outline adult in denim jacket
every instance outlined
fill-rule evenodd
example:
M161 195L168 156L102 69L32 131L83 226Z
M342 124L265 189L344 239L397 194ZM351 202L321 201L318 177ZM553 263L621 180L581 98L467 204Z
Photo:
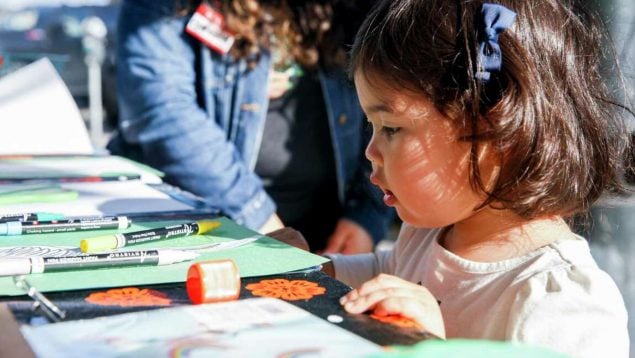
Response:
M269 230L276 226L263 226L275 216L276 206L266 192L254 169L261 141L268 104L267 84L271 60L268 51L262 51L252 70L245 59L235 61L231 55L219 55L183 31L190 16L175 16L174 0L125 0L121 10L118 31L118 94L120 106L119 132L109 144L110 151L148 164L164 172L168 182L198 195L236 221L253 229ZM344 217L360 226L377 241L385 234L391 215L381 201L381 194L368 181L368 165L363 153L365 144L361 136L364 119L354 89L342 73L321 71L320 76L334 149L338 196L344 208Z

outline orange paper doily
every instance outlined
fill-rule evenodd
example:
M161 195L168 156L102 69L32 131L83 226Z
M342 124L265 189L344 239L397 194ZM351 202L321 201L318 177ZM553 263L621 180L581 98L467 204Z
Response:
M127 288L112 289L102 292L93 292L84 300L90 303L98 305L121 306L166 306L170 305L171 301L165 293L150 289L141 289L133 287L125 287Z
M316 283L304 280L271 279L269 280L263 280L257 283L248 284L246 287L253 295L257 296L278 298L291 301L298 300L307 300L317 295L321 295L325 293L326 289L320 286Z

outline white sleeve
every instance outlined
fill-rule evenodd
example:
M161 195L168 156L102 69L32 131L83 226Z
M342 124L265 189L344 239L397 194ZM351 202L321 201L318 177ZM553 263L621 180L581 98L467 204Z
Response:
M389 273L387 265L392 255L392 250L378 251L374 253L351 255L332 254L327 256L333 261L335 272L335 278L354 288L358 287L365 282L376 276L380 273Z
M333 254L327 255L332 261L335 269L335 278L345 283L354 288L358 287L365 282L382 273L394 275L397 270L397 259L403 255L404 251L408 251L412 249L408 244L418 230L406 224L401 227L398 238L392 250L384 250L366 254L348 255Z
M595 267L559 267L561 268L538 274L524 281L512 306L508 322L507 339L533 345L547 347L577 357L629 357L629 341L627 325L627 314L623 300L615 283L606 273Z

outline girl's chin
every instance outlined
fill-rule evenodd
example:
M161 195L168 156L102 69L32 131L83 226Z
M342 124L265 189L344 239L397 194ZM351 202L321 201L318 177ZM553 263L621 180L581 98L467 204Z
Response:
M435 218L429 215L423 217L420 215L414 214L414 216L412 212L406 212L402 206L398 205L395 209L399 218L402 222L407 224L413 227L420 228L433 229L438 228L442 228L453 224L453 223L440 220L435 220Z

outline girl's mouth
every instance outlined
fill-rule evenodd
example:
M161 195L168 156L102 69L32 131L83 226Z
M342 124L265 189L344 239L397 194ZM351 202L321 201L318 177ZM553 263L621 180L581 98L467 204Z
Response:
M383 199L384 203L388 206L394 206L397 201L397 200L393 193L389 190L385 190L384 193Z

